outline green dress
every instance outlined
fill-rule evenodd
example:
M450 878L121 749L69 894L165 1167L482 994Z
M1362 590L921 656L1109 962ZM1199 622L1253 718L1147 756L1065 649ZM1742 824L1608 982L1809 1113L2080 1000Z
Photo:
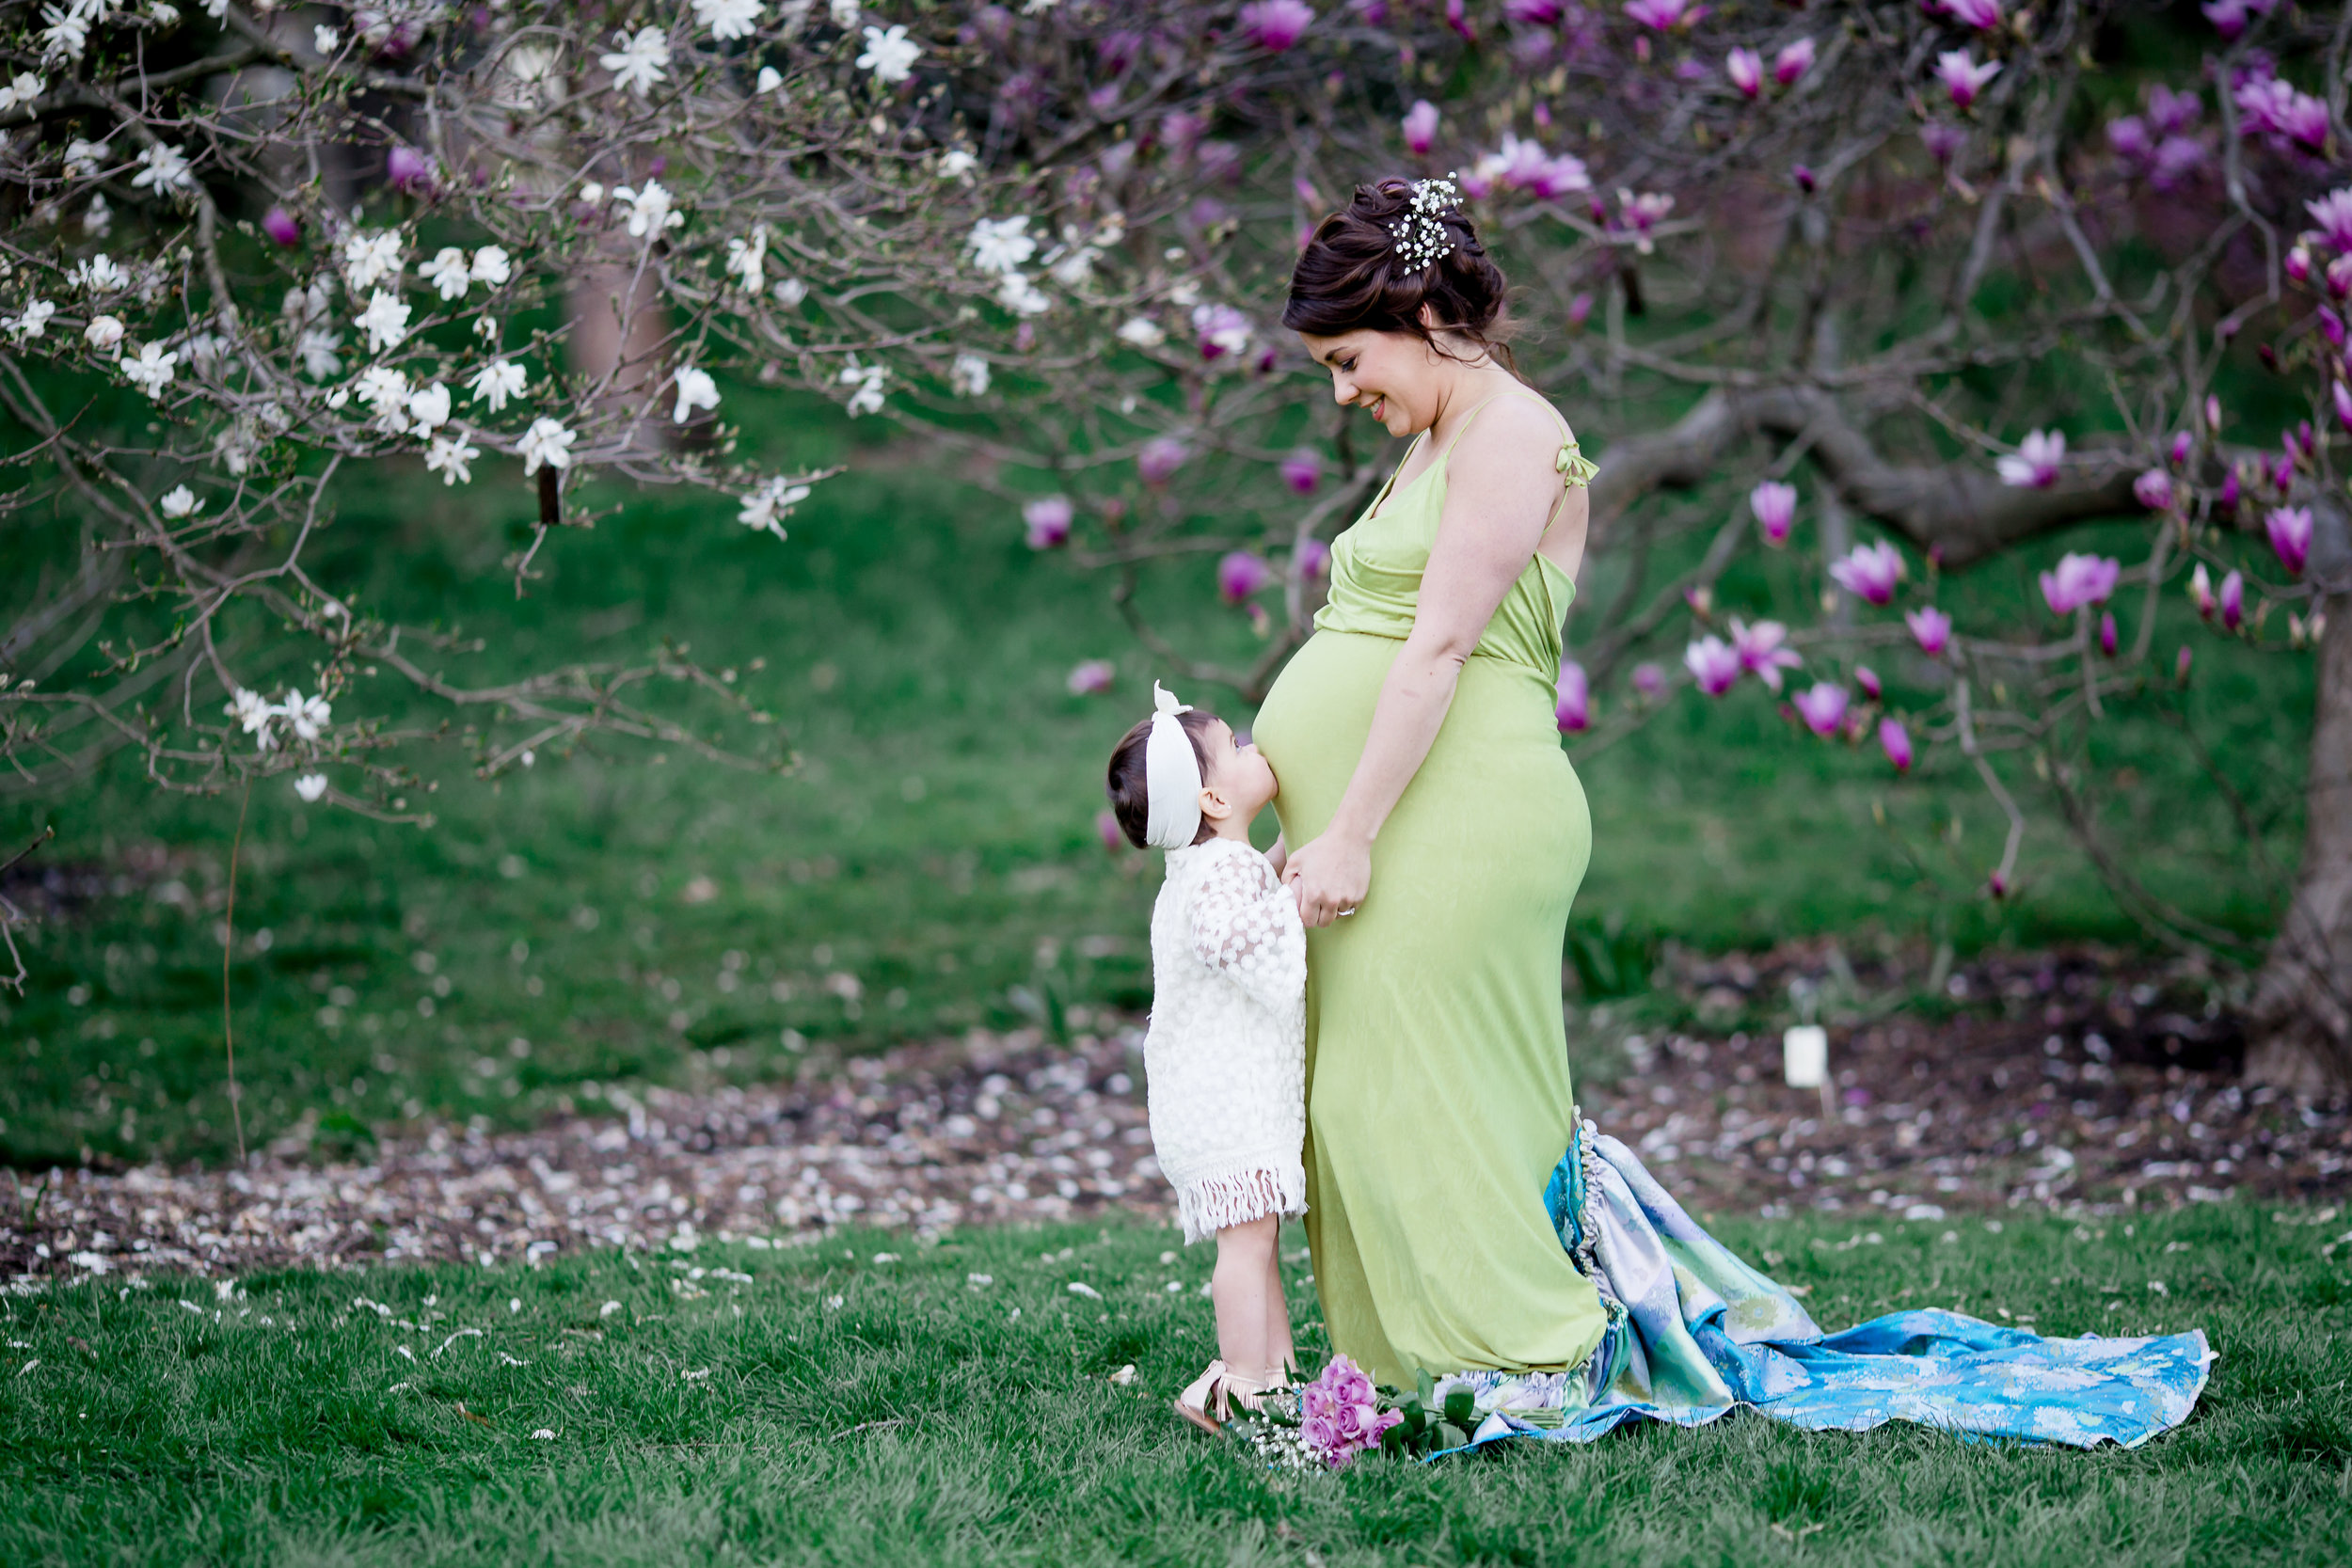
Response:
M1371 890L1358 913L1307 934L1308 1233L1330 1343L1383 1382L1410 1387L1416 1370L1561 1369L1582 1362L1601 1341L1605 1316L1594 1285L1578 1271L1545 1208L1545 1186L1576 1128L1562 1010L1561 973L1566 916L1590 856L1591 826L1582 789L1560 747L1553 705L1572 578L1539 554L1504 597L1465 667L1438 738L1373 846ZM1418 592L1444 505L1448 451L1401 491L1393 479L1332 548L1330 599L1258 713L1252 735L1279 778L1278 816L1289 845L1309 843L1328 824L1360 758L1380 687L1416 616ZM1592 473L1565 432L1556 467L1573 485Z

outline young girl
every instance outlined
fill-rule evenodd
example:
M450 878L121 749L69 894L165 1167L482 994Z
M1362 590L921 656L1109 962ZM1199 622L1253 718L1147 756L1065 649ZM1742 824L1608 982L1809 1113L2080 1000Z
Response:
M1280 1215L1303 1213L1305 936L1294 895L1282 886L1277 866L1248 843L1249 825L1278 791L1271 767L1219 719L1179 704L1154 683L1155 715L1126 734L1110 758L1108 790L1116 816L1131 843L1168 850L1167 877L1151 922L1154 994L1145 1048L1149 1112L1156 1160L1174 1187L1186 1244L1215 1233L1218 1246L1212 1285L1219 1354L1176 1402L1177 1413L1212 1433L1229 1417L1231 1401L1255 1409L1259 1396L1285 1380L1295 1361L1277 1253Z

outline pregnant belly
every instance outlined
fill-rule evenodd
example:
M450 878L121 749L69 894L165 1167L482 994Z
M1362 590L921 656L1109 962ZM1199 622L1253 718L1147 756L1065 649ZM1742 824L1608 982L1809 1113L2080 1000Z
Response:
M1440 734L1382 833L1376 863L1404 836L1517 840L1518 851L1550 860L1562 852L1580 863L1589 840L1582 793L1560 747L1549 684L1522 665L1476 656L1466 662ZM1276 809L1289 845L1300 846L1320 833L1333 816L1362 753L1379 691L1403 641L1373 635L1325 630L1315 633L1287 665L1260 709L1251 736L1277 774Z

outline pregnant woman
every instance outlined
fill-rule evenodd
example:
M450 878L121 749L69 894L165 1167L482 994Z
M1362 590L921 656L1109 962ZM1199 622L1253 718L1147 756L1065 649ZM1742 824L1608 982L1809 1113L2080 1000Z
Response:
M1505 285L1445 180L1359 186L1348 209L1323 221L1296 264L1283 321L1331 375L1335 398L1414 441L1396 473L1333 546L1329 600L1257 716L1254 739L1277 772L1286 866L1308 929L1306 1223L1330 1344L1389 1385L1467 1372L1479 1396L1481 1441L1518 1433L1586 1439L1636 1414L1693 1424L1744 1402L1804 1426L1863 1428L1894 1417L2066 1442L2140 1441L2185 1417L2204 1379L2204 1338L2059 1341L1941 1311L1899 1312L1825 1340L1794 1298L1702 1231L1622 1145L1579 1123L1566 1058L1560 975L1567 915L1592 851L1591 819L1553 721L1562 627L1586 539L1588 463L1564 419L1515 375L1500 338Z

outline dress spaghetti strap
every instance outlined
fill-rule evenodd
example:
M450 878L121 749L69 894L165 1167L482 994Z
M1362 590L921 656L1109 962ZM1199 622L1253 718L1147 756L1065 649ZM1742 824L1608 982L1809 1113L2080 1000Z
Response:
M1562 426L1563 442L1555 457L1555 470L1563 477L1564 492L1548 515L1543 532L1548 533L1566 503L1565 490L1588 485L1597 470L1596 464L1584 457L1574 435L1565 420L1540 395L1524 387L1516 386L1494 394L1472 406L1437 461L1446 463L1453 449L1485 407L1504 397L1522 396L1534 401Z

